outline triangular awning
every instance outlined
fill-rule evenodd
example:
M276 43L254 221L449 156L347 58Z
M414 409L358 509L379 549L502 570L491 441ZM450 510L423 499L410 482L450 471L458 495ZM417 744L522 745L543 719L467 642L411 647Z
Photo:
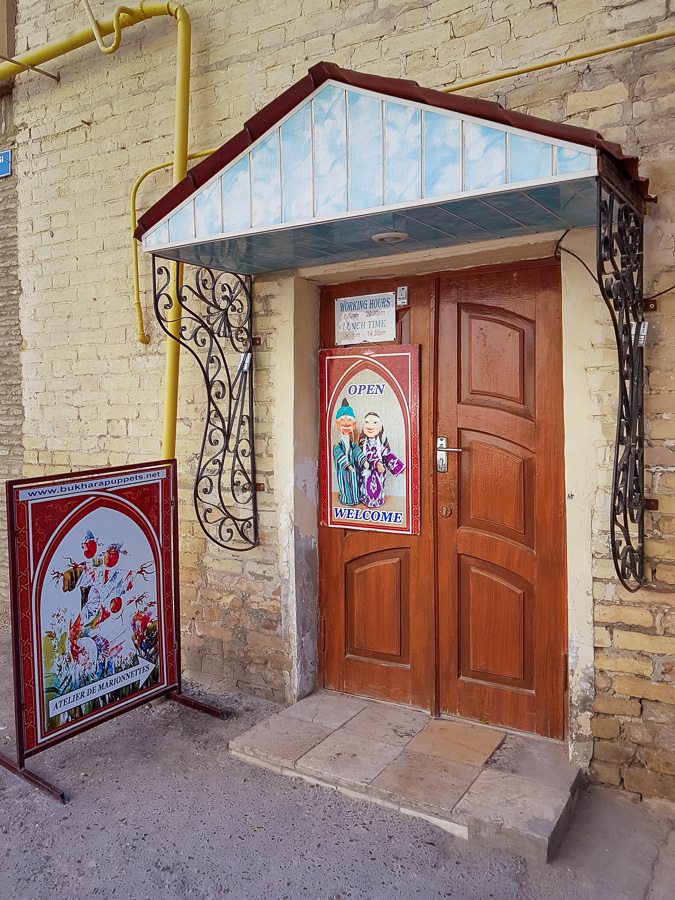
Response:
M637 161L593 132L503 110L496 104L423 89L413 82L361 75L324 63L311 69L309 75L256 115L238 135L204 161L142 217L135 236L142 237L144 249L162 257L249 274L297 268L485 240L594 225L596 220L597 177L602 158L608 157L634 192L645 195L647 183L637 178Z

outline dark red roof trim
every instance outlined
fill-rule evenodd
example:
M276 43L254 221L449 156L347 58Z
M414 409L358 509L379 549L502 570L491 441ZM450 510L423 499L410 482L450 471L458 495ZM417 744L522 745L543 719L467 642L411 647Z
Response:
M390 96L516 128L557 140L572 142L600 150L609 155L623 174L644 198L648 193L648 180L638 176L638 157L625 155L618 144L604 140L599 133L575 126L562 124L502 108L497 103L424 88L414 81L359 73L339 67L333 63L321 62L309 69L308 75L289 88L248 120L241 131L203 161L190 170L188 176L170 190L139 219L135 234L137 240L238 156L328 80Z

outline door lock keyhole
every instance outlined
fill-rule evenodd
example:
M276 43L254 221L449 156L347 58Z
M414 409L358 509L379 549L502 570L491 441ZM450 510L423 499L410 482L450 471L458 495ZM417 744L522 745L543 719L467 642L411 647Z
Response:
M440 508L441 517L447 518L452 515L452 506L448 505L445 505Z

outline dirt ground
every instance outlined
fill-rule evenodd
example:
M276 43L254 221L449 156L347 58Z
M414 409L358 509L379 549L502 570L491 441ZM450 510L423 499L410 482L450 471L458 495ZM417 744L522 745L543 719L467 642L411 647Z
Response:
M223 722L171 702L144 706L32 758L28 766L63 789L70 799L65 807L0 768L0 897L10 900L108 900L167 900L227 898L260 900L290 898L459 898L463 900L573 900L673 900L675 893L675 807L667 804L635 804L613 789L593 789L584 794L556 862L542 867L456 839L424 822L242 763L228 755L227 741L277 709L272 704L240 694L209 698L233 714ZM10 646L7 634L0 637L0 745L4 753L14 753L14 735Z

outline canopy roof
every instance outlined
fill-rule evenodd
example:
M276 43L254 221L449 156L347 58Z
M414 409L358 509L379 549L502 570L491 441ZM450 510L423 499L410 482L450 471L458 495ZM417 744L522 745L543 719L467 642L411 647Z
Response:
M145 249L163 257L250 274L315 265L596 224L596 180L603 157L609 157L629 185L644 197L648 183L637 175L637 161L593 132L504 110L496 104L425 89L413 82L358 74L324 62L251 119L240 133L196 167L141 218L136 232Z

